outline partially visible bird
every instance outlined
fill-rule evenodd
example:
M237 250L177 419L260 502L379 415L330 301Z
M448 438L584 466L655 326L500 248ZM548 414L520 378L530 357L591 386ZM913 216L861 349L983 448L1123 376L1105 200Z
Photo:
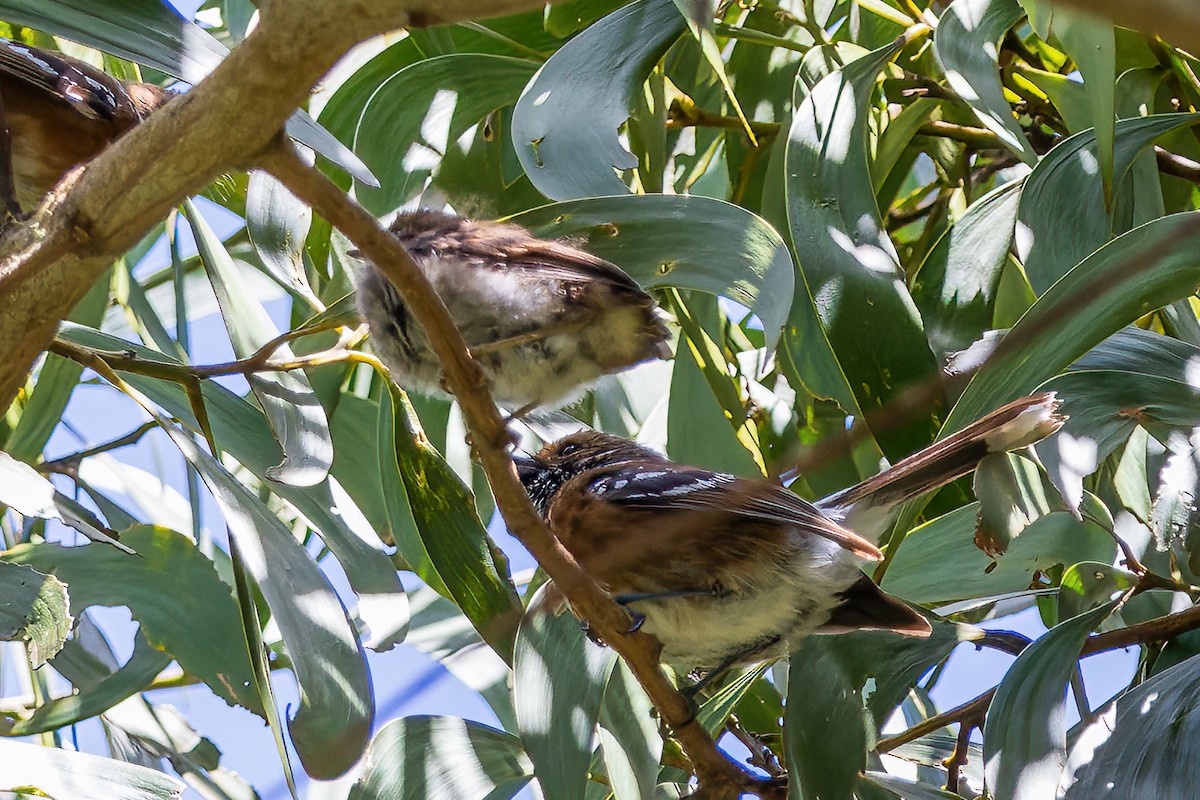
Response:
M170 95L156 85L120 80L76 59L9 40L0 40L0 95L11 140L11 159L16 200L24 210L30 210L70 169L93 158L169 99Z
M518 225L475 221L443 212L424 210L399 214L390 229L433 285L486 374L497 404L519 415L541 406L560 406L578 397L596 379L643 362L669 356L667 319L651 298L620 268L567 243L537 238ZM378 269L368 263L358 276L358 304L370 327L373 345L400 385L430 394L441 394L442 368L425 334L394 286Z
M928 636L931 629L925 617L898 599L885 595L859 568L883 555L873 542L877 522L898 505L971 472L983 457L1032 444L1058 429L1063 421L1052 393L1018 399L857 485L812 504L779 485L681 465L623 438L596 432L576 433L545 446L534 458L517 458L518 471L527 491L554 533L588 573L644 622L641 629L659 638L665 663L718 673L731 666L783 656L808 634L868 629L889 630L912 636Z

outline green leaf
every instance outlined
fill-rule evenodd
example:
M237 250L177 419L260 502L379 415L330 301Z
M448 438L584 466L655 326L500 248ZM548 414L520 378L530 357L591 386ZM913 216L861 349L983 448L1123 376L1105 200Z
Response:
M35 712L26 718L0 720L0 736L25 736L55 731L105 712L150 685L159 674L170 665L172 658L149 644L139 633L135 638L134 650L128 662L100 680L79 688L78 692L50 699L38 706Z
M438 170L451 151L461 147L463 135L492 112L515 102L538 67L529 60L473 53L461 53L435 57L407 65L382 81L364 106L354 137L354 149L379 179L379 189L359 186L357 196L369 210L378 215L389 213L420 193L430 175Z
M1110 21L1087 13L1068 8L1055 8L1052 26L1067 53L1075 63L1081 75L1095 133L1105 204L1111 205L1114 183L1114 141L1116 49L1113 25Z
M912 298L921 312L926 333L935 353L943 357L953 352L965 349L991 327L997 290L1012 240L1023 181L1017 180L1003 185L989 192L970 205L962 216L939 238L922 263L912 281Z
M1046 154L1027 178L1019 206L1017 248L1035 293L1042 294L1061 277L1108 241L1113 228L1104 201L1103 184L1098 168L1096 137L1094 131L1085 131L1062 141ZM1114 185L1119 187L1137 156L1158 137L1174 130L1200 122L1200 114L1163 114L1119 121L1115 127L1114 164Z
M40 29L154 68L194 85L212 71L228 53L228 49L201 27L179 15L172 6L156 0L0 0L0 19ZM288 135L309 146L362 181L372 182L370 172L355 155L303 111L298 111L286 124Z
M188 538L171 530L139 525L121 534L124 541L138 551L136 558L105 547L65 547L55 544L20 545L4 554L4 559L55 575L70 587L72 611L77 615L90 606L127 606L145 638L157 649L173 656L184 670L204 681L220 698L261 714L248 654L245 649L237 609L227 585L220 580L212 563ZM188 604L163 601L171 596L188 598Z
M821 80L798 108L790 129L787 150L787 204L793 244L822 325L862 409L868 413L883 406L905 388L937 385L939 370L922 328L919 314L908 292L894 246L884 230L871 188L867 159L868 101L880 71L906 42L903 38L860 58ZM891 458L909 453L928 442L933 422L926 417L889 432L879 443Z
M663 746L654 709L648 697L626 664L618 658L607 682L599 715L601 748L607 773L615 800L640 800L653 795L659 772Z
M634 95L650 71L687 26L671 0L637 0L594 23L554 53L532 79L518 101L513 114L512 137L520 162L535 188L551 199L560 200L626 193L628 188L613 171L636 168L637 160L620 142L617 131L629 117Z
M29 462L39 457L51 435L62 419L63 414L82 373L83 367L72 361L47 353L32 393L24 405L17 425L4 443L5 450L19 460ZM98 326L103 319L109 295L112 271L108 269L73 309L68 318L81 324Z
M1013 0L956 0L943 15L934 36L934 49L945 71L947 83L966 102L982 124L997 135L1003 143L1027 164L1037 164L1038 157L1018 123L1004 94L999 74L999 44L1009 29L1024 16L1024 10Z
M466 798L485 798L489 800L508 800L517 794L530 778L532 765L515 736L477 723L453 717L417 716L392 721L383 727L371 742L361 774L349 792L349 800L462 800Z
M861 631L838 636L810 636L793 652L788 668L788 693L785 711L787 762L792 780L789 784L789 797L850 798L859 773L866 767L866 751L876 733L922 674L946 657L959 641L959 627L952 624L935 623L933 634L924 640L881 631Z
M256 170L250 173L246 193L246 228L251 241L264 266L281 286L291 287L308 295L312 294L305 271L303 258L306 239L310 229L313 214L311 208L294 196L268 173Z
M591 198L552 204L516 216L511 220L526 226L538 236L579 238L587 250L618 265L646 289L667 286L725 296L751 309L762 321L768 348L775 344L789 312L796 279L792 259L780 234L766 221L736 205L711 198L668 195L647 195Z
M1057 610L1058 618L1064 620L1077 616L1111 600L1116 592L1123 592L1133 587L1139 581L1137 576L1125 570L1101 562L1081 562L1066 568L1060 581Z
M746 696L758 679L762 677L767 667L763 665L747 671L717 690L708 698L697 712L697 719L710 735L716 736L724 727L729 716L742 698Z
M381 447L382 473L399 471L418 538L398 540L397 545L414 570L436 588L443 590L464 612L484 638L506 661L510 659L522 607L509 576L506 559L489 537L477 513L474 497L441 455L427 441L404 391L389 382L390 402L385 401L381 410L380 436L382 441L394 441L394 450ZM397 500L386 497L390 512Z
M957 800L962 796L947 791L943 789L923 784L883 772L867 771L861 779L865 783L881 787L902 800Z
M513 691L519 732L525 748L534 764L534 772L545 795L556 800L584 800L595 730L605 686L616 660L615 654L590 642L585 638L575 617L569 613L553 614L535 597L531 603L533 610L522 620L517 637L514 664Z
M60 651L74 620L68 610L68 597L67 586L53 576L39 572L31 567L0 561L0 641L16 641L26 643L30 664L35 668L40 667ZM12 552L2 554L6 559Z
M982 369L975 375L946 420L943 431L955 431L993 407L1026 394L1063 369L1089 349L1145 313L1193 293L1200 280L1200 212L1166 216L1134 229L1100 248L1047 290L1001 341ZM1029 198L1028 183L1021 204Z
M179 800L185 787L180 781L159 771L107 758L17 742L0 740L0 790L17 791L33 787L47 797L81 800Z
M106 543L128 554L134 554L133 550L117 540L115 532L108 529L89 511L56 490L52 484L28 465L15 459L6 452L0 451L0 504L10 507L22 516L58 520L78 531L94 541Z
M256 372L245 375L259 401L284 453L284 461L266 470L266 477L276 482L298 486L312 486L325 480L333 458L333 446L324 409L303 372L298 370L276 372ZM245 288L238 268L224 245L189 200L185 205L185 213L195 236L203 264L221 307L222 317L236 355L242 359L250 357L279 334L265 309L251 297ZM291 360L295 355L285 342L275 349L273 360Z
M1054 490L1044 482L1038 465L1033 460L1014 453L997 453L983 458L976 469L973 478L974 492L979 501L979 511L975 537L976 546L992 556L1004 553L1013 539L1017 538L1035 520L1053 511L1065 509Z
M363 654L343 605L328 580L287 527L252 493L189 436L156 413L156 419L190 464L196 468L217 503L250 571L263 595L282 634L300 690L300 708L287 725L298 754L309 776L321 779L337 778L358 760L366 746L375 709Z
M293 505L317 529L340 563L352 588L359 599L358 617L372 629L372 637L368 644L375 649L385 649L395 643L380 634L394 631L396 620L407 617L407 600L394 567L381 549L382 543L371 544L374 534L356 521L357 514L345 513L335 499L329 480L313 486L297 487L275 482L268 482L270 490ZM268 470L282 460L282 454L261 411L216 383L205 380L201 388L218 447L265 481ZM122 373L125 379L193 431L200 430L184 388L175 383L132 373ZM67 323L59 332L64 338L87 347L113 351L131 351L145 361L169 364L178 363L163 355L98 331Z
M716 38L714 17L718 14L717 3L713 0L673 0L680 14L684 16L688 28L699 45L704 58L723 89L726 99L733 108L746 134L751 141L756 143L754 134L735 93L726 68L720 45Z
M1065 718L1066 687L1088 634L1110 614L1114 606L1110 603L1060 623L1023 650L1006 673L988 710L983 731L986 782L990 795L1008 800L1036 800L1054 796L1066 761L1067 750Z
M928 605L993 596L1027 589L1035 581L1035 575L1059 564L1068 565L1083 561L1112 561L1116 548L1111 533L1091 520L1080 521L1068 512L1054 512L1033 522L1011 544L1005 555L994 561L975 546L974 533L979 505L972 503L937 518L913 530L901 543L882 583L884 590L913 602ZM1103 520L1106 515L1102 505L1088 494L1083 507L1088 516Z
M714 395L697 362L696 355L687 341L681 340L673 363L667 419L667 436L666 449L669 456L677 462L749 477L761 477L762 471L755 459L739 439L720 403Z
M1200 657L1193 657L1155 676L1121 696L1076 738L1062 783L1065 790L1058 795L1065 800L1081 800L1100 797L1188 797L1200 779L1195 744L1200 738Z

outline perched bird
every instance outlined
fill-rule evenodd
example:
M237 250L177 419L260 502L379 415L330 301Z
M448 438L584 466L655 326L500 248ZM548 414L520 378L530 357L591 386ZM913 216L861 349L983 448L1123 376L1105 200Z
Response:
M665 663L719 673L732 666L782 656L811 633L879 629L915 636L930 635L928 620L901 601L884 594L860 569L861 563L882 558L872 539L852 530L856 520L871 526L899 504L965 475L986 455L1030 445L1058 429L1063 421L1052 393L1016 400L860 484L812 504L777 484L680 465L622 438L597 432L576 433L549 444L534 457L516 459L521 480L551 529L586 571L641 621L643 630L659 638Z
M578 397L597 378L670 353L665 316L649 296L619 267L566 243L537 238L515 224L478 222L446 213L424 210L398 215L390 229L432 283L487 376L497 404L519 415L541 406L560 406ZM375 348L399 384L428 393L441 393L442 368L425 334L388 278L369 264L358 276L358 304L368 323Z
M11 140L11 161L16 199L25 210L31 209L72 167L89 160L168 100L169 94L151 84L121 81L76 59L8 40L0 40L0 95Z

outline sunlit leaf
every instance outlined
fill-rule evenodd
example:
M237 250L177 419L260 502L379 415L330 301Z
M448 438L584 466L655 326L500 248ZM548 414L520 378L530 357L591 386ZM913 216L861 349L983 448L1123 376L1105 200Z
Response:
M390 722L373 738L360 776L350 791L348 800L459 800L470 797L507 800L517 794L530 778L533 767L516 737L480 724L452 717L409 717Z
M583 800L593 745L594 732L606 683L616 658L612 651L600 648L585 638L575 617L568 613L555 614L542 607L534 600L535 610L523 619L518 633L514 663L514 696L519 733L534 766L534 774L546 795L560 800Z
M787 153L787 204L793 244L821 322L862 410L869 412L883 406L901 390L938 381L938 369L898 263L895 248L883 228L871 186L867 157L867 101L880 71L906 42L902 39L860 58L821 80L798 108L790 129ZM932 421L922 418L884 436L880 443L889 455L907 454L928 441Z
M0 790L14 791L29 787L35 788L45 796L75 800L179 800L185 787L176 779L158 771L106 758L17 742L0 740Z
M750 308L761 319L769 347L775 343L790 309L795 278L793 262L779 233L763 219L731 203L700 197L648 195L591 198L543 206L512 218L542 237L577 237L588 251L614 262L646 288L670 286L726 296Z
M637 167L637 159L619 142L618 129L629 118L634 93L652 67L687 27L671 0L638 0L599 20L554 53L524 90L514 109L512 139L525 172L538 190L555 201L624 193L629 190L613 171Z
M238 612L229 587L219 579L212 563L186 537L173 531L141 525L124 532L121 536L139 555L129 556L113 549L90 546L69 548L54 544L20 545L4 554L4 559L56 575L71 588L72 610L77 614L89 606L127 606L151 645L173 656L186 671L206 682L221 698L260 713L248 655L243 646ZM162 598L176 595L188 598L190 604L164 603Z
M0 562L0 641L19 641L27 644L30 663L35 668L40 667L61 649L74 620L68 610L67 586L53 576L4 560ZM4 553L5 559L11 554Z
M1065 715L1066 687L1086 637L1112 610L1112 604L1105 605L1061 623L1025 649L1006 673L989 708L983 730L986 780L990 794L1012 800L1038 800L1054 795L1066 763L1067 751Z
M1032 165L1037 162L1037 156L1017 121L1004 95L999 73L998 44L1010 28L1023 17L1025 13L1015 0L956 0L942 17L934 37L935 50L945 70L947 83L971 108L982 124L995 133L1001 141L1025 162Z
M619 660L610 673L600 711L600 741L605 764L615 800L639 800L653 794L660 768L659 763L663 748L654 711L649 699L625 663Z

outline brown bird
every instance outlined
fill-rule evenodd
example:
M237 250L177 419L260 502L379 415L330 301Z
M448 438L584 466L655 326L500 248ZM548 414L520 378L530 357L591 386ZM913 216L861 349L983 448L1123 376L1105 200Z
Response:
M534 458L517 458L518 471L529 495L551 528L583 568L643 622L642 629L660 639L666 663L718 673L734 665L783 656L808 634L880 628L911 636L928 636L928 620L901 601L886 595L859 569L862 562L878 560L882 554L872 541L882 520L900 504L971 472L984 456L1033 444L1058 429L1063 421L1052 393L1016 400L860 484L811 504L778 484L679 465L657 453L615 436L594 432L576 433L545 446Z
M11 141L11 161L16 199L22 208L29 210L73 167L89 160L163 104L171 96L152 84L119 80L77 59L8 40L0 40L0 94Z
M497 404L519 415L539 406L561 406L580 396L595 379L652 359L669 357L667 318L637 283L618 267L567 243L536 238L519 225L476 221L441 212L424 210L400 214L390 228L437 291L487 376ZM426 337L392 283L369 263L358 276L358 304L370 327L373 345L400 385L430 394L441 394L442 368Z

